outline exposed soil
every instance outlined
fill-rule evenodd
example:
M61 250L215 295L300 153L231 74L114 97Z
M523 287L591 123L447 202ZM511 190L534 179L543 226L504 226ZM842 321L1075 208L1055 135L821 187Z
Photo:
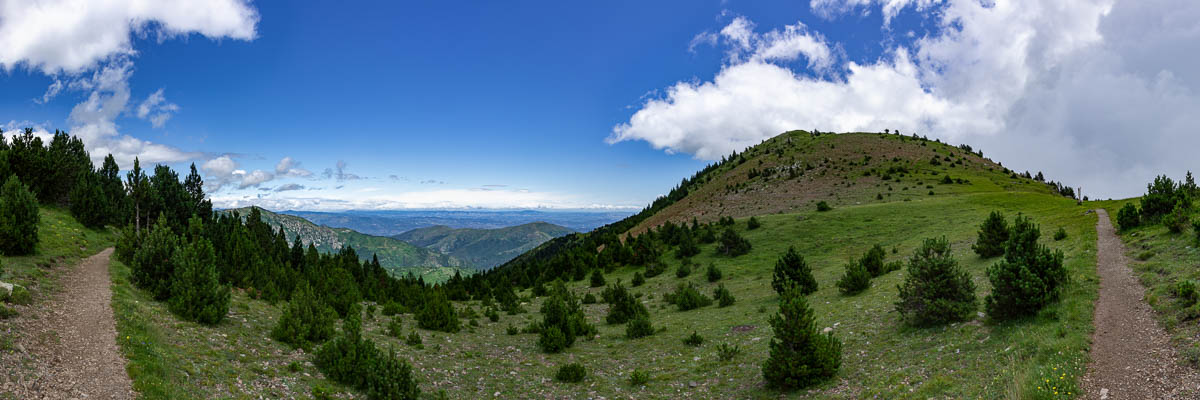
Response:
M15 345L19 357L5 359L10 381L5 383L3 391L22 399L127 399L135 397L125 368L126 362L120 353L116 341L116 331L111 302L110 276L108 272L109 258L113 251L109 248L80 262L77 266L64 270L60 283L62 288L52 300L26 309L15 327L20 333Z
M1156 321L1152 310L1144 300L1146 290L1134 276L1129 268L1124 245L1117 236L1105 210L1099 209L1097 227L1097 265L1100 282L1099 296L1094 312L1095 331L1092 338L1091 361L1082 383L1088 399L1193 399L1200 391L1200 373L1182 363L1179 356L1170 344L1170 337Z

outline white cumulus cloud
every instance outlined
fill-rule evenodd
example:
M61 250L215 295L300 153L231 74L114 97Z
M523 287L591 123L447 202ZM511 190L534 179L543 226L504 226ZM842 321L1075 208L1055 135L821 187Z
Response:
M1080 187L1093 197L1135 196L1156 173L1181 174L1194 166L1194 148L1200 148L1200 137L1188 133L1200 124L1200 39L1200 3L1188 0L997 0L989 3L975 0L811 0L814 11L832 18L859 8L881 7L887 24L902 11L924 13L939 28L932 35L890 46L877 60L844 60L832 52L832 74L825 74L811 61L822 57L813 48L838 48L799 25L757 35L753 22L736 19L721 30L722 43L734 54L710 81L681 81L665 89L663 96L646 100L627 122L614 127L608 143L640 139L669 152L685 152L702 159L714 159L788 130L881 131L887 127L970 144L1014 169L1044 170L1049 177ZM789 49L782 53L804 55L809 61L806 69L797 69L767 49ZM812 43L794 38L808 36Z

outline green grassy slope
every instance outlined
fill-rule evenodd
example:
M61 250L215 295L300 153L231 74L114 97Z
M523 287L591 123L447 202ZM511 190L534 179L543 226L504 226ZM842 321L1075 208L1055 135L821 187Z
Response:
M367 235L349 229L320 226L299 217L271 212L260 208L263 221L276 230L282 227L289 240L293 240L298 235L305 245L312 244L321 252L329 253L336 252L347 246L353 247L362 260L370 260L373 254L378 256L381 265L393 273L402 275L411 272L418 276L422 276L426 281L439 282L446 280L459 270L466 272L473 269L470 265L454 257L388 237ZM244 217L249 214L249 208L230 210Z
M412 230L392 237L399 240L452 256L480 269L488 269L501 264L551 239L575 232L568 228L544 222L536 222L516 226L494 229L472 229L468 228L456 229L445 226L436 226Z
M29 288L36 302L40 298L39 293L55 290L58 286L56 268L74 265L81 259L93 255L115 243L115 234L111 231L89 229L78 223L67 210L54 207L42 207L40 211L39 242L33 255L14 257L0 256L0 269L4 270L0 277L0 281L20 284Z

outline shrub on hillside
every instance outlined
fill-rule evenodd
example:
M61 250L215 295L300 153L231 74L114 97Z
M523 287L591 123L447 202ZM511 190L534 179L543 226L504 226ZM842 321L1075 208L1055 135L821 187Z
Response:
M998 211L992 211L982 224L978 233L978 237L976 243L971 247L977 254L984 258L989 258L1003 255L1005 242L1007 242L1009 235L1009 229L1006 221L1003 215Z
M339 336L327 342L316 351L314 363L325 376L335 381L366 392L368 398L377 399L417 399L420 393L410 365L405 361L396 357L394 351L382 351L371 341L361 337L361 309L356 303L348 313Z
M844 274L837 283L837 285L842 294L849 295L854 295L862 292L869 288L871 276L861 261L851 261L846 264Z
M118 260L128 265L132 265L134 256L137 250L141 248L142 236L137 233L131 223L122 228L116 239L114 257Z
M722 271L711 262L706 269L706 278L710 283L718 281L723 277Z
M1053 237L1055 241L1060 241L1065 239L1069 236L1068 235L1064 228L1060 227L1055 233Z
M617 283L606 288L602 293L603 300L610 305L608 313L605 319L608 324L619 324L624 323L640 315L648 315L648 311L645 306L627 291L619 281Z
M884 261L886 253L880 245L876 243L859 261L872 277L877 277L886 273L885 265Z
M626 327L626 339L636 339L652 335L654 334L654 329L649 319L648 315L638 315L638 316L628 321Z
M685 262L679 266L676 270L676 274L677 278L684 278L690 275L691 271L690 264Z
M389 301L383 305L381 312L383 316L392 316L405 313L405 309L403 305L398 302L393 301Z
M555 374L555 380L567 383L575 383L582 382L586 375L586 371L583 366L577 363L570 363L561 366Z
M403 325L401 318L397 316L398 317L394 317L388 322L386 327L388 336L398 339L402 337Z
M817 211L822 212L828 211L832 210L832 207L825 201L819 201L816 206Z
M98 228L103 226L110 214L105 196L101 188L98 175L89 170L80 172L74 186L69 194L69 209L73 217L82 224L90 228Z
M302 281L293 292L289 301L271 334L274 339L288 344L295 348L311 349L311 345L321 343L334 335L334 325L337 318L336 312L332 308L320 301L307 281Z
M693 238L692 235L685 230L679 240L678 248L675 254L676 258L685 258L698 255L701 251L696 242Z
M750 217L747 223L747 229L749 230L753 230L757 229L762 226L760 222L757 218L752 216L753 217Z
M604 276L600 269L594 269L590 276L590 287L596 288L597 287L602 287L606 284Z
M635 272L633 277L631 281L631 286L636 287L640 286L645 283L645 279L641 273L639 272Z
M1171 212L1178 203L1183 202L1185 209L1190 209L1191 204L1191 200L1186 190L1180 190L1177 184L1165 175L1156 177L1153 182L1147 185L1147 193L1141 197L1141 217L1152 222L1161 216Z
M596 333L596 328L587 323L579 301L573 293L560 281L556 281L549 298L543 303L541 310L543 316L542 327L539 339L539 345L546 353L556 353L572 346L576 337Z
M590 293L585 293L585 294L582 298L582 304L593 304L597 303L597 299L596 298L593 294L589 292Z
M656 263L651 263L645 267L646 272L644 276L647 278L652 278L659 275L665 271L665 265L660 263L654 262Z
M1117 212L1117 218L1118 228L1121 230L1128 230L1138 226L1141 222L1141 213L1137 206L1131 203L1127 203Z
M1181 233L1189 223L1188 211L1181 200L1172 210L1172 211L1162 217L1163 225L1167 227L1170 232L1175 233Z
M808 295L816 291L818 287L817 281L813 278L811 267L808 266L802 256L799 255L793 247L789 247L788 251L779 259L775 265L772 282L772 287L781 295L792 288L796 288L804 295Z
M168 304L171 311L184 319L211 325L216 324L223 320L228 312L230 301L230 287L220 283L215 263L215 252L213 246L207 239L199 238L189 244L183 245L181 249L176 251L177 257L177 264L170 287L170 299Z
M142 241L141 246L135 253L131 267L132 281L138 286L150 292L155 299L161 301L170 297L170 278L174 270L176 252L179 247L179 240L168 225L161 213L154 226Z
M751 243L739 235L731 228L727 228L721 235L717 248L718 253L728 256L734 257L748 253L751 249Z
M650 379L650 375L646 371L640 370L634 370L630 375L630 386L643 386L648 383Z
M821 334L812 311L803 295L798 290L791 290L784 293L780 306L779 313L771 317L769 321L774 333L774 337L769 344L769 355L762 367L763 377L769 387L785 390L804 388L833 377L841 366L841 342L830 334Z
M902 318L911 325L924 326L940 324L968 319L976 309L975 287L969 275L959 265L952 255L949 242L944 237L939 239L926 239L909 260L904 282L899 287L899 300L895 305Z
M685 311L708 306L712 304L712 300L702 294L690 283L680 283L675 292L664 295L665 299L668 304L676 305L679 311Z
M416 330L412 330L405 340L405 344L411 347L423 348L423 341L421 337Z
M727 307L732 305L737 301L729 290L725 288L723 284L720 284L714 291L713 299L718 303L718 307Z
M1195 303L1200 296L1200 292L1197 291L1197 286L1195 281L1185 279L1178 282L1175 289L1176 296L1180 298L1184 306L1187 306Z
M1010 238L1005 247L1004 259L988 268L987 275L993 287L992 293L984 300L989 317L996 319L1005 319L1035 314L1044 306L1057 298L1060 287L1067 281L1067 274L1063 264L1063 254L1061 250L1053 251L1037 242L1041 230L1027 217L1017 217L1013 225Z
M33 253L39 240L38 229L40 218L37 199L26 185L22 184L15 175L11 175L4 183L0 190L0 253L10 256L28 255Z
M702 345L704 341L703 337L699 335L695 330L693 333L683 339L683 343L687 345L695 347Z
M458 332L461 327L458 314L448 299L440 292L434 292L427 296L420 310L416 313L415 318L420 328L423 329L453 333Z

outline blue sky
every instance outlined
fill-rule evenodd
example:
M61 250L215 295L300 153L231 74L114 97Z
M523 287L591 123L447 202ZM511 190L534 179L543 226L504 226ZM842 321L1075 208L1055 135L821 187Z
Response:
M11 15L0 16L0 126L6 128L69 129L84 136L93 152L107 150L184 167L191 161L203 168L217 205L309 209L370 208L641 207L719 155L789 129L876 130L891 127L974 144L1014 168L1045 170L1048 176L1116 195L1134 194L1145 176L1187 167L1188 154L1171 155L1166 162L1144 160L1128 148L1129 134L1093 139L1096 122L1077 117L1100 108L1127 109L1123 104L1074 105L1077 98L1047 95L1039 80L1078 90L1063 78L1071 68L1142 79L1113 85L1112 90L1144 89L1149 99L1180 104L1178 95L1154 89L1165 71L1173 72L1171 86L1191 88L1185 61L1165 60L1138 69L1123 63L1093 65L1099 50L1122 58L1134 50L1113 41L1105 20L1146 13L1140 7L1121 14L1128 2L1071 0L1057 10L1039 9L1038 2L899 0L824 0L777 2L706 1L569 3L559 2L305 2L204 1L212 15L182 16L169 10L129 11L124 20L79 5L79 0L58 0L60 15L81 19L81 26L120 26L131 41L89 58L63 56L101 34L78 27L64 35L22 33ZM1112 168L1138 184L1113 184L1085 160L1100 155L1117 156L1123 164ZM1031 33L1043 46L1012 47L992 38L1015 33ZM1077 154L1023 152L1021 142L1073 148ZM1105 124L1132 125L1162 117L1162 111L1149 110ZM1022 113L1033 105L1063 112L1050 118ZM108 12L141 0L111 1ZM29 6L27 16L54 14ZM1038 67L1032 61L1056 64L1057 69ZM1171 123L1155 127L1168 136ZM1196 47L1183 39L1173 46Z

